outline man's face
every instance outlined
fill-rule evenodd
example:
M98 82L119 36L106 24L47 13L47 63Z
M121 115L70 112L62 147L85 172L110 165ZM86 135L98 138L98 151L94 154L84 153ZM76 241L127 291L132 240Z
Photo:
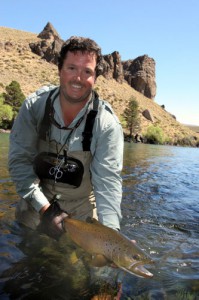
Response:
M95 53L84 52L78 51L74 53L69 51L67 54L62 67L59 71L60 81L61 97L64 97L65 101L72 103L86 102L89 98L93 87L95 82L96 76L95 70L96 66L96 57Z

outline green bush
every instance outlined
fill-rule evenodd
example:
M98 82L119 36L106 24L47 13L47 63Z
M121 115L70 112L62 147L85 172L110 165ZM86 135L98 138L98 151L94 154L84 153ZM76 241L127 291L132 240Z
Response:
M147 143L154 144L164 144L166 139L164 136L163 130L159 127L151 125L147 128L147 132L144 135L144 137L147 142Z
M4 104L4 99L2 95L0 95L0 127L3 127L5 129L9 128L9 125L13 118L14 113L13 112L12 107L10 105Z
M25 96L22 91L20 85L17 81L13 81L7 86L6 87L6 93L3 93L4 100L4 104L10 105L13 109L13 111L18 112L22 104L25 99Z
M7 86L6 87L6 92L5 92L0 95L0 126L5 129L9 129L12 127L13 121L17 114L25 98L25 96L21 90L19 83L17 81L13 81Z
M122 115L121 115L119 119L121 124L123 128L126 127L126 121Z

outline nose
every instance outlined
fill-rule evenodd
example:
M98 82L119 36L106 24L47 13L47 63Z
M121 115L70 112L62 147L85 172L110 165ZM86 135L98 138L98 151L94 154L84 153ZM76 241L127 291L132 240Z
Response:
M81 72L79 71L78 70L75 76L76 80L81 80Z
M83 75L81 70L76 70L75 74L74 75L74 79L78 81L81 81L82 79L82 75Z

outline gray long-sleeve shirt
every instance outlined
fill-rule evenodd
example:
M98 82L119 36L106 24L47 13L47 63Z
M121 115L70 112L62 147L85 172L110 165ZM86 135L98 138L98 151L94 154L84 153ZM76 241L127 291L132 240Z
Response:
M91 175L91 179L95 196L99 221L108 226L116 228L120 228L121 211L122 187L121 173L123 161L123 134L121 125L113 112L111 113L105 107L111 107L106 101L100 100L99 102L98 113L94 124L92 141L90 150L93 158L90 167ZM10 136L9 167L11 176L16 185L16 190L21 197L30 202L37 212L48 203L48 200L42 191L39 185L39 180L34 171L33 165L33 161L38 152L37 145L39 136L38 135L39 127L44 114L47 95L54 86L49 87L44 87L29 96L24 102L12 129ZM74 132L70 138L68 146L70 151L77 151L82 150L82 135L85 125L85 117L80 125ZM54 126L51 126L51 139L54 139L57 143L64 144L69 133L69 130L61 130ZM60 104L58 95L54 102L55 118L60 125L64 126ZM91 108L88 102L69 126L73 127L81 117L85 115Z

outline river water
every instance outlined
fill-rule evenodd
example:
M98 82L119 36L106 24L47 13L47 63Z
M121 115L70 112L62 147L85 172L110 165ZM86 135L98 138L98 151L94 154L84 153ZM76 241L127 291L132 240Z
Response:
M67 299L144 299L195 300L199 299L199 149L178 147L125 143L123 182L123 197L122 208L123 218L121 226L122 232L130 238L135 240L152 258L156 263L148 269L155 275L152 279L144 279L133 276L117 269L107 268L99 272L90 270L81 259L81 252L76 256L76 250L63 239L59 244L46 237L39 237L33 232L24 232L17 224L14 219L15 204L18 200L13 183L11 181L7 170L8 134L0 134L0 299L43 299L48 300ZM110 294L109 298L97 298L93 295ZM120 297L115 298L120 285Z

